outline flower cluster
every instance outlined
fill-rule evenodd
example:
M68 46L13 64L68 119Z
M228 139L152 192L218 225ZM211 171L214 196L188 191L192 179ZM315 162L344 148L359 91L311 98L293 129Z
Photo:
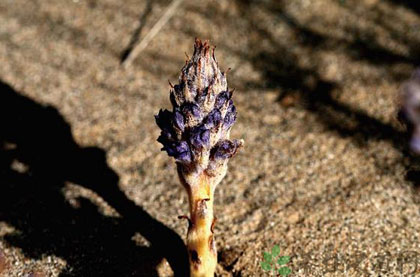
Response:
M233 156L241 145L242 141L229 139L230 130L236 119L237 113L232 100L233 91L229 91L227 86L226 75L220 71L214 55L214 48L211 50L207 41L202 42L196 38L193 57L187 61L181 72L178 85L173 86L170 92L170 100L173 107L173 111L162 110L155 116L157 124L161 130L161 134L158 139L169 156L173 156L184 171L205 171L210 175L225 165L227 160Z

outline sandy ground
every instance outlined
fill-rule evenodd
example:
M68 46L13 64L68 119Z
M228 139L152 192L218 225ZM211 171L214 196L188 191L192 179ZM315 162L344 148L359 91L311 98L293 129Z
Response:
M396 95L401 84L420 61L420 10L415 1L372 0L226 1L184 1L174 16L127 70L119 65L132 40L143 37L162 14L169 1L107 0L40 1L2 0L0 6L0 270L4 276L166 276L185 274L185 250L182 245L188 225L176 216L187 213L187 198L176 177L174 161L161 151L156 139L159 133L153 117L161 107L168 107L169 78L175 84L186 54L191 54L194 37L210 40L217 48L216 55L222 68L231 68L228 79L231 88L237 88L234 96L239 116L231 137L245 139L246 147L231 161L229 173L216 192L215 212L218 218L215 229L219 257L218 276L270 276L260 266L264 252L279 244L282 255L290 255L291 276L407 276L420 275L420 202L418 162L406 152L404 129L396 119Z

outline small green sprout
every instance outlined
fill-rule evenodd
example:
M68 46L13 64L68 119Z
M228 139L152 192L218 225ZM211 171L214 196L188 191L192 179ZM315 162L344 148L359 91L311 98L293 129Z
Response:
M292 271L289 267L285 266L290 260L290 256L282 256L278 257L280 253L280 248L278 245L274 245L272 249L270 254L269 252L264 252L263 255L264 260L261 263L261 268L265 271L269 271L278 272L281 276L285 276L289 275ZM275 267L277 263L281 267L279 268Z

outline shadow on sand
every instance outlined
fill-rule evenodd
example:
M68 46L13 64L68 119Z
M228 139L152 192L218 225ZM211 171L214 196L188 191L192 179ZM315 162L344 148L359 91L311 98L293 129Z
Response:
M398 40L409 47L409 55L403 55L392 51L380 45L377 38L368 33L355 29L346 29L349 39L338 38L331 35L318 32L309 26L302 25L284 9L285 1L267 1L260 3L250 0L236 0L235 4L249 28L249 47L253 51L245 52L229 49L233 53L250 62L255 69L261 73L263 81L253 82L242 79L243 90L262 89L279 89L278 102L282 103L283 99L290 97L301 107L315 115L319 121L329 130L343 137L351 138L356 145L365 146L368 140L390 141L395 148L403 153L404 157L409 159L409 165L407 169L406 179L411 182L416 192L420 189L420 163L419 158L412 155L407 146L408 137L407 132L396 128L392 125L371 116L357 106L353 106L337 101L337 95L342 89L342 84L329 81L322 78L319 74L316 66L300 67L297 62L299 59L289 41L276 37L271 30L265 27L252 9L258 8L282 22L295 33L300 47L309 47L314 51L318 50L327 51L334 49L345 55L350 59L389 69L396 64L406 64L413 67L420 64L420 54L417 40L412 40L401 33L397 33L389 24L385 24L388 16L378 9L376 13L381 20L378 24L383 24L384 28ZM388 70L390 80L401 83L410 76ZM413 1L392 1L418 12L419 5L411 3ZM389 168L378 165L380 170L389 173ZM404 18L399 23L404 24ZM351 5L345 8L351 9Z
M21 95L8 85L0 81L0 221L5 221L21 232L6 235L4 238L10 245L21 248L26 255L33 258L41 258L41 255L50 254L60 257L67 261L68 266L61 275L66 276L157 276L156 265L165 257L177 276L189 276L187 253L182 239L172 230L153 218L144 210L130 201L118 187L119 177L107 164L104 150L95 147L81 148L73 139L70 126L54 107L41 105ZM116 218L103 216L91 201L81 198L79 208L74 208L64 199L63 190L66 182L72 182L92 190L100 196L123 216ZM131 237L138 232L151 243L150 247L137 247Z

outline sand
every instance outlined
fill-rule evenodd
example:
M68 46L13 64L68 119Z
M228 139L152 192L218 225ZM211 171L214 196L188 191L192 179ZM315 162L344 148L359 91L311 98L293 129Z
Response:
M184 1L174 16L127 69L121 68L121 58L134 38L142 38L162 14L169 1L104 0L42 1L6 0L0 2L0 273L9 276L185 276L185 251L182 247L188 223L176 217L188 212L186 194L177 179L174 161L161 151L156 139L159 133L153 117L160 108L169 107L169 80L175 84L186 58L184 53L191 55L194 38L211 39L221 68L232 68L228 75L229 86L236 89L234 99L239 115L231 137L245 139L245 146L231 162L228 174L216 191L215 213L218 219L215 229L219 260L217 276L270 276L261 269L262 255L276 245L280 245L280 255L290 256L291 276L410 276L420 273L420 200L418 162L407 150L404 128L396 118L398 89L420 61L420 8L411 1L374 0L264 1Z

